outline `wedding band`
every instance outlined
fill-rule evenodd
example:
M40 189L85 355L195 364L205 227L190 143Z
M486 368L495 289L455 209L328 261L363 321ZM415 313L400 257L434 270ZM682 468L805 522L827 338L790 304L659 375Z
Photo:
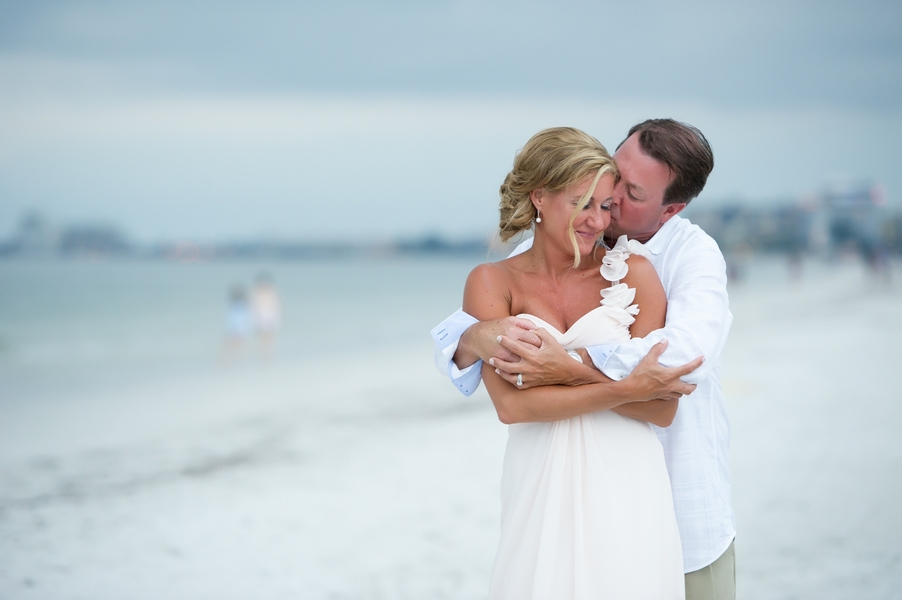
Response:
M519 373L517 379L516 385L521 388L523 384L522 373Z

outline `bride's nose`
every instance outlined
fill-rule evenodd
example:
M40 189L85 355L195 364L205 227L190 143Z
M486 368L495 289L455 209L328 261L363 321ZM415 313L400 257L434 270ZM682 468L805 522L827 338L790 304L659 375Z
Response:
M588 222L589 225L596 229L604 229L607 225L606 221L609 213L600 207L595 207L589 211Z
M622 200L625 195L625 187L620 179L615 185L613 190L612 199L612 207L619 206Z

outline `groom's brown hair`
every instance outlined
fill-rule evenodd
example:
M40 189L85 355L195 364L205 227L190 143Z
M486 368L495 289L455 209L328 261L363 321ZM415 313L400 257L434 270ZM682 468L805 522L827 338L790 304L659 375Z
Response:
M713 152L707 140L700 130L690 125L670 119L650 119L632 127L623 142L637 132L640 147L647 155L667 165L675 177L664 193L663 204L688 203L701 193L714 166Z

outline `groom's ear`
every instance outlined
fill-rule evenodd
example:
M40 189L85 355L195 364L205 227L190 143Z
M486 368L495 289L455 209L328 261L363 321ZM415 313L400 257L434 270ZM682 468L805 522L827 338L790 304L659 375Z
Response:
M672 204L665 205L660 222L661 226L665 223L671 218L680 212L686 207L686 203L674 203Z

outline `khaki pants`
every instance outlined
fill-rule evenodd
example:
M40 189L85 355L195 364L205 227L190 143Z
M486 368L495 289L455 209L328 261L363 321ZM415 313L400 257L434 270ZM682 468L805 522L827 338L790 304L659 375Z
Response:
M713 563L699 570L685 574L686 600L735 600L736 592L735 561L734 544L732 541L727 550Z

